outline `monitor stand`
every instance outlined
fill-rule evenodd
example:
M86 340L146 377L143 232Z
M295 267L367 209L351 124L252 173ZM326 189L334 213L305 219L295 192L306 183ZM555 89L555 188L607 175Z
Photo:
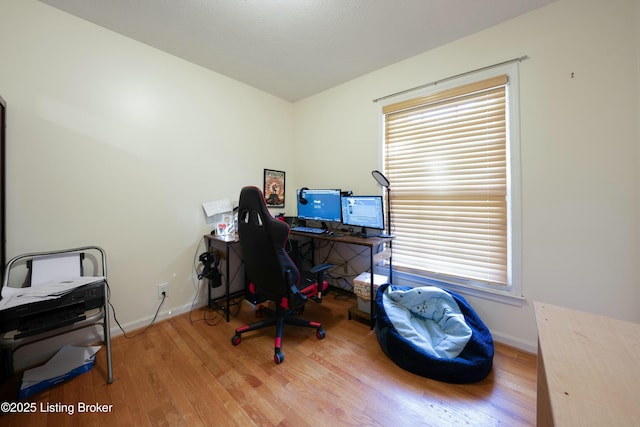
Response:
M379 232L368 232L367 228L363 226L360 232L353 232L352 235L358 237L364 238L379 237Z

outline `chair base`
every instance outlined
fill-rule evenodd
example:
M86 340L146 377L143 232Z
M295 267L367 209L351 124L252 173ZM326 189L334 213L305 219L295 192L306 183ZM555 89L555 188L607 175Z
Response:
M290 324L292 325L316 329L316 337L319 339L324 339L326 335L321 323L293 316L301 310L297 309L290 309L286 310L279 306L275 312L261 304L256 310L256 317L261 317L266 314L269 318L247 325L237 328L234 335L231 340L232 344L236 346L240 344L242 339L241 334L275 325L276 327L276 332L274 348L274 363L279 364L284 361L284 354L281 350L283 330L284 324Z

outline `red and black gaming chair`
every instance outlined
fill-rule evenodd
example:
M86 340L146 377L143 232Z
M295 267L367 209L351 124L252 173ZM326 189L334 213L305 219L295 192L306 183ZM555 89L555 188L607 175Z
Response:
M301 312L307 300L311 299L318 303L322 301L322 294L327 288L327 283L324 279L325 271L333 265L325 264L315 266L310 272L314 274L310 279L301 280L300 272L285 250L285 245L289 235L289 226L284 222L272 217L267 208L262 191L255 187L244 187L241 191L238 209L238 231L241 250L244 261L245 272L250 283L250 292L259 295L265 300L274 301L276 308L275 312L261 305L256 310L257 317L267 314L270 318L237 328L231 344L238 345L241 341L241 334L272 325L276 325L275 349L274 360L277 365L285 359L281 349L283 327L285 323L306 327L315 328L317 339L325 338L325 331L320 323L292 316Z

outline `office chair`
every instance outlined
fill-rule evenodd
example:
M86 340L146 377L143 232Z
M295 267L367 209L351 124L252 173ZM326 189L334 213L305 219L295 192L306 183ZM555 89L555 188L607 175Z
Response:
M264 196L261 190L255 187L244 187L241 191L238 210L238 229L241 252L244 260L245 272L250 283L249 291L275 303L275 311L261 305L256 309L256 316L261 317L266 313L270 318L237 328L231 342L235 346L240 344L243 333L274 325L276 329L274 361L277 365L284 361L284 355L281 350L283 327L285 323L316 329L316 337L322 340L325 336L325 331L319 322L302 319L293 315L302 313L306 301L310 299L318 303L322 302L322 294L328 286L323 277L332 264L321 264L309 270L314 276L301 279L301 274L286 252L285 247L289 234L289 226L283 221L273 218L267 208Z

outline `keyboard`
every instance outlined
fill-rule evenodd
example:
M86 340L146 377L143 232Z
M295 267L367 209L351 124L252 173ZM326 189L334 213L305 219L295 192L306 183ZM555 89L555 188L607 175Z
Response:
M323 234L327 231L321 228L311 227L300 226L296 226L291 228L292 231L300 232L314 234Z

